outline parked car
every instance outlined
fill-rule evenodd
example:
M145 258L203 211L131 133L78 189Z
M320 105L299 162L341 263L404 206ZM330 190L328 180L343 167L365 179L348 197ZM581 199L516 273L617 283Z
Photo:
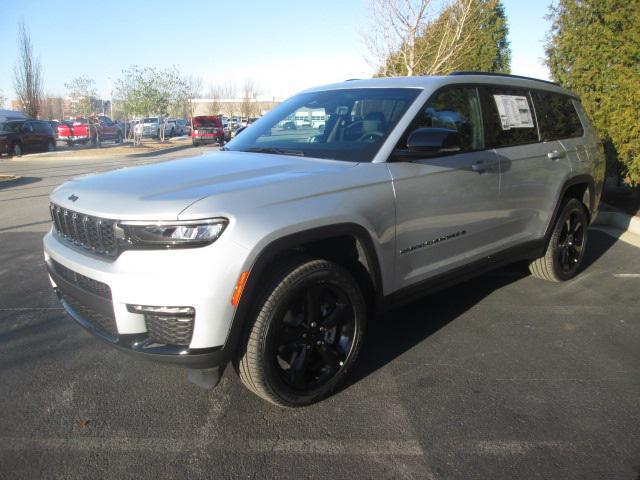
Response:
M190 136L191 134L191 128L190 121L186 119L177 119L176 124L178 129L178 134L182 136L185 135Z
M13 156L20 156L24 153L54 151L56 147L56 138L49 122L40 120L14 120L0 123L0 154L6 153Z
M214 143L223 144L230 139L230 132L225 132L220 116L195 116L193 120L192 142L195 147L201 144Z
M143 119L135 126L136 130L136 133L144 137L148 137L159 138L160 134L161 124L166 121L160 117L148 117ZM165 123L165 134L168 138L170 132L167 128Z
M62 185L51 194L52 229L44 238L45 260L52 283L68 314L99 338L135 354L188 367L191 381L215 387L225 366L232 362L246 388L270 402L287 407L307 405L327 396L345 381L361 350L368 320L375 314L506 263L528 261L533 276L553 282L567 281L580 272L587 245L587 229L597 214L605 167L602 146L576 94L549 82L498 74L455 74L439 77L375 78L310 89L285 101L215 154L79 177ZM282 134L275 127L299 110L311 108L327 113L324 133L300 129ZM402 329L391 321L386 329Z
M123 137L122 131L109 117L101 116L88 118L80 117L61 121L58 125L58 140L66 142L70 146L90 143L94 146L100 146L103 141L113 141L121 144Z

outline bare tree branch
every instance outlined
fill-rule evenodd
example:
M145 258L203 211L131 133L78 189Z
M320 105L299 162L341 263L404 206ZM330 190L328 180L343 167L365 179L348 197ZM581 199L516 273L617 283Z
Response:
M19 58L14 68L14 87L18 98L25 113L32 118L38 118L40 108L43 95L42 74L41 65L39 59L34 58L33 50L30 33L23 19L19 23L19 32L18 36L19 50Z

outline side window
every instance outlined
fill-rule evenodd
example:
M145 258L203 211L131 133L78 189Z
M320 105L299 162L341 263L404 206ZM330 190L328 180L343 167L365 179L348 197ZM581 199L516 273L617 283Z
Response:
M416 129L429 127L456 130L460 137L462 144L462 152L484 149L483 129L480 105L477 89L470 87L449 87L436 92L429 100L413 121L406 133L400 141L400 148L406 148L407 137Z
M482 110L485 126L485 140L487 147L496 148L535 143L539 141L537 128L530 98L527 90L491 87L481 89Z
M49 128L51 127L47 124L42 122L35 122L34 127L35 132L38 133L49 133Z
M25 122L22 128L23 130L24 131L30 133L30 132L34 132L35 133L37 131L35 126L34 122Z
M536 111L536 115L540 125L540 132L543 141L556 140L570 138L581 137L584 133L582 125L572 100L570 97L560 94L542 91L533 91L532 96Z

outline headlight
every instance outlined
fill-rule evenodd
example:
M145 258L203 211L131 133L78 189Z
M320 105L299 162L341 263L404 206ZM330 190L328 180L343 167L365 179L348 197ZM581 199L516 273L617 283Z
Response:
M167 222L149 222L127 221L120 222L116 231L116 236L128 248L181 248L202 246L212 243L218 239L228 224L228 220L224 218L215 218L203 220Z

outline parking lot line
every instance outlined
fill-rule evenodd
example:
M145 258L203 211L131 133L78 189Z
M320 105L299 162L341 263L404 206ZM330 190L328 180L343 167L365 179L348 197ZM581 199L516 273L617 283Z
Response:
M640 278L640 274L636 273L619 273L617 274L613 274L614 277L619 278Z
M179 453L204 448L210 450L263 454L276 452L283 454L306 455L392 456L422 456L424 452L418 442L413 440L337 439L328 440L312 439L247 439L242 441L242 445L225 442L202 445L191 439L162 438L104 437L88 437L82 436L75 438L50 437L46 438L0 437L0 450L7 451L51 450L100 451L147 452L165 453L170 452Z

